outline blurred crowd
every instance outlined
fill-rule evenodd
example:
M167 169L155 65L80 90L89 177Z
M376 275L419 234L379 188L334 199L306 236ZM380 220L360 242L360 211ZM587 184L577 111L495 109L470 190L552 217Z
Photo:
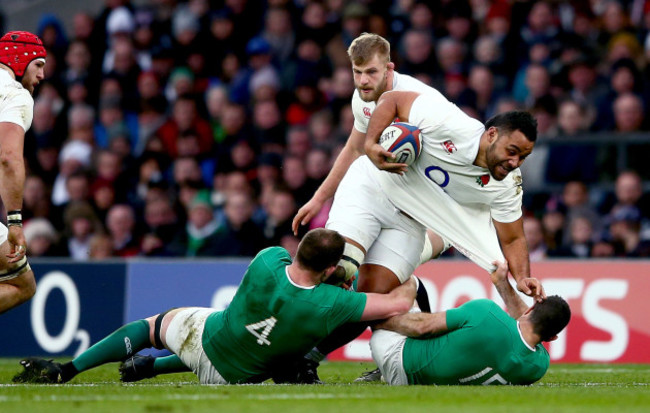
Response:
M365 30L383 35L391 42L396 71L416 77L433 86L469 114L483 121L497 113L518 108L531 111L538 119L540 141L575 137L594 132L608 132L613 139L628 133L649 133L650 117L650 0L525 1L489 0L186 0L105 0L101 14L76 13L71 27L66 29L57 15L42 15L37 31L48 51L46 78L35 94L34 122L26 137L25 156L28 164L23 213L30 256L63 256L78 260L136 256L250 256L268 245L281 245L294 252L300 238L291 234L290 223L298 207L308 200L327 174L354 125L350 102L354 87L346 50L351 41ZM533 164L540 183L561 183L565 189L525 205L525 228L533 260L549 257L633 257L650 255L650 207L642 186L649 169L644 163L650 151L647 141L628 155L646 169L615 171L615 192L592 192L606 158L596 146L575 145L543 150ZM304 230L325 225L327 207Z

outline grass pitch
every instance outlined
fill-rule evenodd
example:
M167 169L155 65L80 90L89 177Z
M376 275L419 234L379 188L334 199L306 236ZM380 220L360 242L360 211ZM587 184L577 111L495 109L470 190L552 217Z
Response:
M175 413L204 412L335 412L339 413L354 412L393 413L422 412L427 410L465 412L555 412L559 411L620 412L650 412L650 365L606 365L560 364L553 365L543 380L530 387L489 386L483 387L427 386L391 387L381 383L351 384L352 380L373 366L368 363L324 363L319 370L320 376L328 385L278 385L200 386L193 374L187 373L163 376L133 384L120 384L116 362L81 374L66 385L15 385L10 382L13 375L21 369L17 359L0 359L0 412L36 413L81 412L148 412Z

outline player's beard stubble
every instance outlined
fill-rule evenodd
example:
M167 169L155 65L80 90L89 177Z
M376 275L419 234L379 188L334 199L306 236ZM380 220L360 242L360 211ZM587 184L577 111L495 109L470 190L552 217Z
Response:
M509 173L512 169L509 164L507 160L499 159L496 149L496 145L492 145L487 148L486 159L488 169L492 177L498 181L502 181Z
M386 90L387 82L387 78L388 72L385 73L381 81L374 88L372 93L368 94L363 93L364 90L368 90L368 86L364 87L360 85L355 85L359 92L361 99L366 102L376 102L379 98Z

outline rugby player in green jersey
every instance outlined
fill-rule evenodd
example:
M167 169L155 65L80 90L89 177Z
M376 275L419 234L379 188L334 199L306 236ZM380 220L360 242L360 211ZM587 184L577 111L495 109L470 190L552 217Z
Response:
M542 378L549 366L550 358L541 341L553 341L559 332L568 324L571 315L568 303L558 296L550 296L529 308L507 281L508 264L495 262L497 269L491 275L492 281L505 302L509 315L490 299L472 300L457 308L437 313L410 313L394 317L377 325L371 340L372 353L386 382L392 385L427 385L530 384Z
M31 358L20 361L25 369L13 379L18 382L64 383L83 371L110 362L127 360L120 368L122 381L134 381L168 372L193 371L203 384L257 383L281 375L283 368L294 360L299 359L336 328L344 323L383 319L407 312L414 302L417 287L415 279L410 280L388 294L358 293L324 283L336 270L346 242L337 232L325 229L316 229L307 233L301 242L293 263L286 249L275 247L264 249L252 260L229 307L225 311L195 307L181 308L127 324L90 348L68 363L62 364L42 359ZM132 356L139 351L150 347L169 349L173 355L156 359L152 357Z

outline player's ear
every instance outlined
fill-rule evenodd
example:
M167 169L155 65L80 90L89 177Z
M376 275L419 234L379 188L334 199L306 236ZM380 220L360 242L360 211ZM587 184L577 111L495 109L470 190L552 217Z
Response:
M493 143L498 137L498 130L496 127L492 126L486 131L487 133L488 141L489 143Z
M554 341L558 339L558 336L556 335L552 337L549 339L545 341L549 342Z
M325 271L324 278L324 280L326 280L336 271L337 267L337 265L336 265L328 267Z

